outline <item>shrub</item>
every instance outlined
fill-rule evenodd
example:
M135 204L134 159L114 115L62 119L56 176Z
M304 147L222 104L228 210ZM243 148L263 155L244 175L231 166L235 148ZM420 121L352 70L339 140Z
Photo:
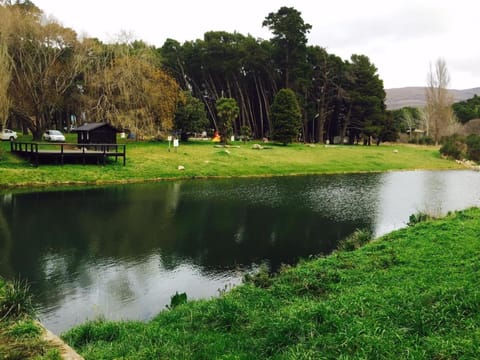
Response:
M480 136L478 135L472 134L467 137L466 141L467 149L467 155L468 159L472 160L477 162L480 161Z
M247 141L251 139L252 135L252 131L250 127L251 126L243 126L241 127L240 136L242 141Z
M432 138L428 136L423 136L418 139L418 144L423 145L433 145L435 143L433 139L434 138Z
M434 144L434 140L431 137L427 136L423 136L421 137L416 138L412 138L407 142L409 143L423 145L432 145Z
M463 138L457 135L453 135L444 139L442 147L440 148L440 152L442 155L456 159L460 159L465 156L466 152L466 146L465 142Z

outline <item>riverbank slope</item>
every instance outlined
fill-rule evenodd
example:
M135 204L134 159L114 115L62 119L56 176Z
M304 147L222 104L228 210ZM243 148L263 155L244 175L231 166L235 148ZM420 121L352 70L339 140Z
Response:
M112 162L105 166L89 165L42 165L36 168L27 162L12 155L9 151L9 142L0 142L0 189L41 187L65 185L87 185L155 181L166 179L212 177L273 176L386 171L397 170L408 170L461 169L465 167L450 160L442 159L437 147L400 144L383 144L379 146L333 146L294 144L283 146L270 145L265 149L253 149L254 142L246 143L235 143L233 147L220 148L209 142L200 142L182 143L177 151L169 150L168 143L156 142L136 142L127 144L127 163L124 167L121 162Z
M70 331L63 337L87 359L150 359L154 358L199 359L229 358L234 359L274 358L278 359L397 358L401 359L422 358L476 358L480 350L480 290L477 285L480 272L480 209L471 209L453 213L443 219L423 222L389 234L355 251L338 251L327 257L308 260L295 267L285 268L275 278L261 272L247 283L215 299L191 302L161 313L148 323L134 321L120 322L89 322Z

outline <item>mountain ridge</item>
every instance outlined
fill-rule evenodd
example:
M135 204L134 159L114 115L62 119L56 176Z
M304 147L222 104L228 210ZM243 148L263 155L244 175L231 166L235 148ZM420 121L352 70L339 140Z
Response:
M425 92L425 87L420 87L406 87L385 89L386 93L386 100L385 102L388 110L395 110L406 106L417 107L422 107L426 105ZM480 87L476 87L474 88L458 90L460 89L449 89L449 91L453 96L455 102L466 100L473 97L475 94L480 96Z

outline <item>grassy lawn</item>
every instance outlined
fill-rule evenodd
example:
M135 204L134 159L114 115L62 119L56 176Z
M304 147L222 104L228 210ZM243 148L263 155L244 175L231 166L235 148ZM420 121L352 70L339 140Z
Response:
M168 150L168 142L132 142L127 144L127 164L124 168L121 162L112 162L106 166L86 165L42 165L37 168L9 153L9 142L1 142L0 147L0 188L24 186L38 186L80 184L97 184L117 182L138 182L174 178L249 176L277 176L286 175L384 171L415 169L454 169L462 167L452 161L442 159L436 147L403 145L359 146L332 146L293 144L286 146L269 145L268 149L257 150L252 148L254 142L231 144L240 147L219 148L210 142L201 142L181 143L177 152ZM31 137L25 137L23 141L29 141ZM177 169L181 165L185 170Z
M63 337L87 359L382 359L477 359L480 352L480 289L477 284L480 273L480 209L470 209L452 214L443 219L423 222L411 227L391 233L354 251L338 251L327 257L304 262L295 267L283 269L275 278L261 273L248 282L215 299L191 302L161 313L150 322L89 322L70 331Z

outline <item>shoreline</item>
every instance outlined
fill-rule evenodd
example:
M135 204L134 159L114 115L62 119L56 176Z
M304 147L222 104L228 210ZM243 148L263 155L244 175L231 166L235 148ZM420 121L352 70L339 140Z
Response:
M147 179L126 179L98 181L68 181L60 182L56 181L48 182L32 182L20 183L4 186L0 186L0 194L13 193L8 190L23 190L30 187L28 190L34 192L37 190L49 190L50 187L60 187L64 189L74 190L75 188L118 185L142 184L163 182L176 181L201 180L242 179L254 179L284 177L315 176L320 176L358 174L376 174L396 172L436 171L480 171L480 165L468 166L462 163L463 168L448 168L444 169L434 168L391 169L383 170L361 171L343 171L323 172L299 173L244 175L209 175L189 176L167 177L162 177Z

